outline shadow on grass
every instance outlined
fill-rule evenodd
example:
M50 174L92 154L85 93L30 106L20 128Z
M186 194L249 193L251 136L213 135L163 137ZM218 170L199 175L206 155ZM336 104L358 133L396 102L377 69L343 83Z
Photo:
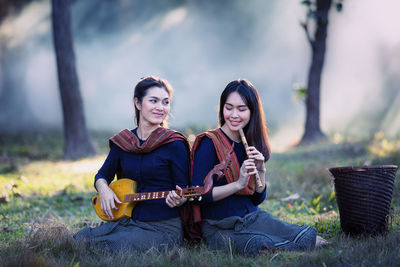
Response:
M52 161L61 160L63 157L63 149L64 143L63 132L55 130L51 130L49 131L37 132L21 135L14 134L0 133L0 174L7 174L15 172L28 163L35 160L48 160ZM112 133L106 132L90 132L90 136L93 143L99 153L108 153L108 138L112 136Z
M8 203L0 204L0 209L1 213L0 218L0 240L6 242L22 238L28 233L30 233L35 225L40 225L50 219L55 222L64 222L71 230L75 231L85 226L92 225L100 221L92 208L90 200L94 193L76 193L68 194L64 191L60 191L55 196L41 196L33 195L26 197L12 197Z

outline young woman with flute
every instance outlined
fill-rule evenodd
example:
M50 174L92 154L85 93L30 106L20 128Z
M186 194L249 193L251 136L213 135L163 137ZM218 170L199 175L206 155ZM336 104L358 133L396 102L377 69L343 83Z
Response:
M262 105L256 89L248 80L241 79L230 82L223 91L220 99L219 114L220 128L203 133L197 136L192 148L193 169L192 182L194 186L203 184L204 177L213 166L223 160L226 151L234 144L234 150L230 167L219 180L214 179L214 186L211 193L198 202L201 209L203 237L210 248L219 249L226 247L232 247L240 253L248 255L277 249L290 250L299 250L315 247L318 232L311 226L290 224L279 220L258 207L264 200L266 196L266 184L265 180L266 170L264 164L270 157L270 148ZM245 136L241 139L240 132L242 128Z

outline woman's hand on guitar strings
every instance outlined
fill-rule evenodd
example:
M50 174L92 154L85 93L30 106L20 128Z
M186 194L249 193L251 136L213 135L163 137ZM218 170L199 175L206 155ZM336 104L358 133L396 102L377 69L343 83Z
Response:
M101 208L105 215L111 219L113 219L112 209L116 210L117 208L115 204L116 203L120 204L122 203L111 189L107 186L103 186L99 191L100 198Z
M171 208L178 207L184 204L187 200L187 198L179 196L176 192L177 191L174 190L170 191L166 199L166 204ZM183 190L177 184L176 186L176 190L178 191Z

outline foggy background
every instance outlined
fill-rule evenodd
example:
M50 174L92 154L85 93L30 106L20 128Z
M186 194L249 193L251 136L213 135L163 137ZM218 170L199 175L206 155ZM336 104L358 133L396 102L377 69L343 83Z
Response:
M306 18L306 9L298 0L200 1L191 0L107 1L72 1L71 11L75 51L81 92L83 96L88 129L114 131L134 127L132 98L134 86L142 76L155 75L167 79L175 89L171 112L170 127L181 129L187 127L215 128L217 124L219 96L228 82L238 78L247 78L256 86L263 102L273 149L289 145L300 139L303 132L305 115L303 102L295 99L294 84L305 85L311 56L310 48L300 22ZM321 124L323 132L364 137L381 130L388 136L398 136L400 128L400 30L399 1L345 0L342 13L330 8L326 58L322 75L321 94ZM51 28L50 1L32 1L17 15L7 17L0 26L0 131L57 129L62 127L62 114Z

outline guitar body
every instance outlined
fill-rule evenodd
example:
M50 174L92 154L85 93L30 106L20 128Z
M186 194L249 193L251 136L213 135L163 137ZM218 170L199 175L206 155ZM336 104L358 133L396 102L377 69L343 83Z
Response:
M117 209L113 210L112 209L113 219L108 218L101 209L100 196L98 194L91 199L95 211L102 220L109 221L116 221L123 218L130 218L136 202L157 199L167 198L171 190L155 192L146 192L136 193L137 189L137 182L133 181L134 180L123 178L125 179L119 179L109 185L110 189L115 193L118 198L122 203L120 204L115 203ZM192 187L176 190L175 191L180 197L189 198L189 201L192 201L194 197L200 197L210 193L213 185L213 175L217 175L218 179L223 175L223 171L227 169L231 162L233 149L233 143L232 146L226 155L226 158L218 164L209 172L204 180L204 186L200 187Z
M92 203L95 210L97 214L102 220L109 221L116 221L123 218L130 218L134 207L136 203L134 202L124 202L124 196L130 194L136 193L137 189L137 182L130 179L119 179L109 185L110 189L114 192L120 201L124 203L120 204L115 203L117 209L112 211L113 219L108 218L101 209L100 196L98 194L92 198Z

